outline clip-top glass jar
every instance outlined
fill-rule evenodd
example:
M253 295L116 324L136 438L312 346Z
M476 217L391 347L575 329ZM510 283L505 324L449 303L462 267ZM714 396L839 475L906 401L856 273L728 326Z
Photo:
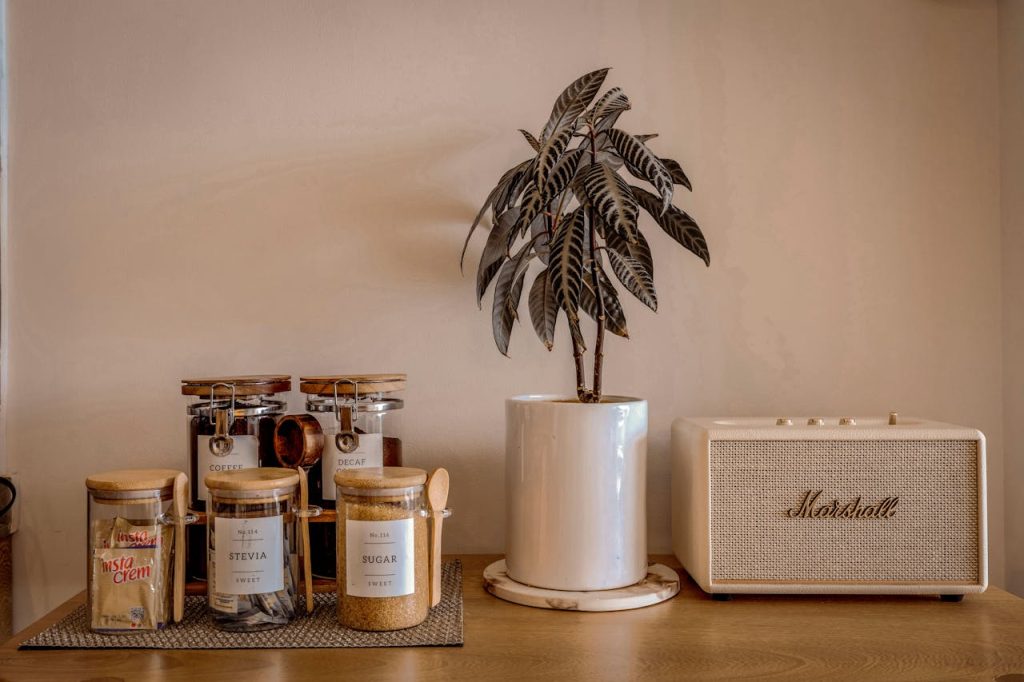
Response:
M424 492L427 472L416 468L388 467L381 469L341 470L333 476L337 487L337 576L338 616L341 624L354 629L376 631L404 629L421 623L427 616L430 605L428 512Z
M184 550L174 546L174 526L179 520L171 514L175 480L179 472L167 469L134 469L113 471L92 475L85 480L88 493L88 609L91 629L108 634L160 629L170 621L173 573L173 552ZM181 523L189 523L194 517L180 518ZM184 510L183 498L177 506Z
M316 418L324 434L324 442L321 460L309 470L310 501L328 508L334 508L336 503L334 476L337 471L345 469L378 468L386 466L402 466L402 449L400 415L404 402L399 396L406 386L406 374L397 373L300 377L300 389L306 396L306 411ZM326 579L336 578L335 524L317 522L310 527L314 576Z
M274 628L287 624L296 613L296 589L298 570L295 521L298 516L317 516L320 508L297 509L299 475L294 469L269 468L233 470L207 475L204 482L209 491L207 512L208 564L208 603L215 625L226 630L250 632Z
M402 466L402 446L399 414L405 403L397 395L406 388L406 374L364 374L360 375L316 376L300 378L300 389L306 396L306 411L314 416L320 424L324 434L324 447L318 471L315 465L310 472L310 494L312 499L321 501L328 508L335 507L334 473L343 469L378 468L386 466Z
M211 473L263 466L276 466L276 457L273 447L273 433L277 418L286 411L286 401L276 396L291 390L291 378L287 375L256 375L182 380L182 394L192 399L188 406L189 428L189 468L193 509L203 512L205 505L202 484L204 477Z
M287 375L254 375L191 379L183 379L181 392L190 399L187 411L191 509L205 511L204 477L211 473L264 466L278 466L272 441L276 421L286 410L286 401L277 395L291 390L291 377ZM193 580L206 580L205 534L201 526L188 529L188 574Z

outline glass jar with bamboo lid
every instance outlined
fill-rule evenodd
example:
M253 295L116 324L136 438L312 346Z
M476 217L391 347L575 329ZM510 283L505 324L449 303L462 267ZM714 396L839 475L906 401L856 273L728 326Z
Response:
M94 474L85 479L88 492L88 558L87 562L88 608L91 630L111 634L160 629L173 619L181 620L183 613L184 587L184 526L195 521L195 517L186 513L187 483L184 473L168 469L127 469Z
M298 555L309 551L297 543L296 518L320 515L320 507L301 508L298 502L300 475L295 469L268 468L232 470L206 475L205 483L209 493L207 509L208 606L215 625L224 630L247 632L271 629L287 624L296 613L296 585L299 579Z
M354 469L337 471L334 478L337 489L337 574L338 616L342 625L358 630L385 631L414 627L427 617L431 605L439 600L439 588L434 590L432 577L440 571L440 519L451 514L443 506L432 514L425 495L426 472L416 468L386 467L381 469ZM435 519L432 533L427 523L432 515ZM443 473L447 491L447 471Z

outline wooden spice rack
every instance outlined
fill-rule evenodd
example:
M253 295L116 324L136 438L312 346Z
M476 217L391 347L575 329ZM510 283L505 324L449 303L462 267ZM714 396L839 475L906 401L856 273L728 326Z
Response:
M313 591L323 593L334 592L336 588L336 580L328 579L313 579ZM207 595L207 583L203 581L187 581L185 588L187 595ZM309 518L309 523L335 523L337 515L336 509L323 509L321 515ZM193 525L204 526L208 524L208 517L205 512L189 509L189 513L196 516L196 520Z

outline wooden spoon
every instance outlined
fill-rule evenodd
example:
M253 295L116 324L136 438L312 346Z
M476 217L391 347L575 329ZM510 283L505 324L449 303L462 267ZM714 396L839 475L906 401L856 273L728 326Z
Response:
M301 548L303 559L303 580L305 587L306 614L313 613L313 589L311 567L309 526L309 517L304 513L308 511L308 479L306 470L301 466L296 468L299 475L300 499L300 508L303 513L300 518L300 524L302 537Z
M441 561L442 539L442 526L450 485L449 473L443 468L438 468L431 474L427 483L427 497L432 517L431 556L430 572L431 580L430 592L431 606L439 604L441 597Z
M175 622L181 622L184 614L185 553L186 540L185 533L186 502L188 493L188 480L186 474L178 473L174 482L174 493L173 502L175 517L175 530L174 553L175 562L174 569L173 600L173 617Z

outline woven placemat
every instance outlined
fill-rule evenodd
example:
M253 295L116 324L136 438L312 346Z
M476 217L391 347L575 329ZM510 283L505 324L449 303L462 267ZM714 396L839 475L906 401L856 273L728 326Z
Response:
M315 608L312 614L305 615L304 597L299 597L297 603L303 612L288 625L277 629L251 633L226 632L215 628L208 614L206 596L190 596L186 599L183 623L170 625L161 630L115 635L96 634L90 630L86 605L81 606L49 628L20 644L19 649L90 649L94 648L193 649L302 648L405 647L416 646L461 646L463 642L462 566L459 560L444 563L442 574L442 599L438 606L434 607L424 622L412 628L391 632L365 632L348 629L338 623L336 612L337 598L335 593L318 593L314 595Z

